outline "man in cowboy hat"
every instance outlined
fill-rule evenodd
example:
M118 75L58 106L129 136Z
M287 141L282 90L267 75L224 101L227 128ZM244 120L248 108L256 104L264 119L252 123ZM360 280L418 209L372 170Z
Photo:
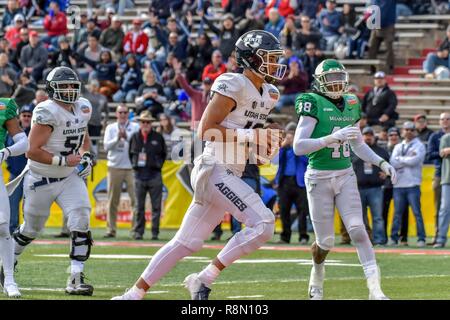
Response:
M162 192L163 187L161 171L163 165L166 158L166 145L163 136L152 129L152 124L155 120L149 111L143 111L139 118L140 130L132 135L130 142L129 153L131 162L135 175L135 187L137 202L137 213L134 218L133 237L136 240L142 240L145 229L145 201L147 193L150 193L152 208L152 240L157 240L159 232L159 223L161 210Z

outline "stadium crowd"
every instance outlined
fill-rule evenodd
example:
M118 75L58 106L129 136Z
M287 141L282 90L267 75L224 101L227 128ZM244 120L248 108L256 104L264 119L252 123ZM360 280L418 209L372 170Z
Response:
M210 86L221 73L239 71L233 53L235 42L244 32L255 29L265 29L280 39L286 51L284 62L289 69L281 83L282 95L274 113L293 107L297 94L310 89L315 68L325 57L325 52L333 52L338 59L376 58L382 41L386 42L387 62L385 71L373 70L375 84L362 98L363 117L361 127L366 143L379 155L392 163L398 169L401 182L394 187L380 171L354 157L353 162L358 179L368 231L374 244L407 244L408 206L412 208L417 224L418 246L424 246L426 238L420 204L420 189L423 163L436 165L433 187L435 192L436 230L432 244L437 247L445 246L450 215L447 202L440 211L441 189L450 199L449 154L450 113L441 113L440 130L435 132L427 128L426 115L420 114L397 128L397 97L386 82L386 74L391 74L394 68L394 27L397 15L448 13L448 1L407 1L372 0L382 9L381 29L369 30L365 24L371 13L358 14L350 4L344 4L342 12L337 10L335 0L222 0L224 14L216 15L212 1L192 0L150 1L147 13L126 24L121 13L134 6L133 0L90 0L86 11L79 12L73 35L69 36L70 17L66 12L70 1L28 1L8 0L2 19L0 42L0 97L14 97L20 109L20 122L24 129L29 129L33 108L47 96L39 87L53 67L66 66L75 69L84 83L83 95L91 101L94 110L88 131L95 143L93 152L100 155L99 145L103 146L108 158L108 229L105 237L116 237L116 215L122 183L126 182L134 210L133 239L142 239L145 225L144 208L146 192L152 197L153 213L160 212L162 187L161 168L164 161L170 159L171 149L180 137L179 123L190 122L189 128L194 131L208 102ZM299 241L308 243L307 224L308 211L303 177L307 160L292 153L292 135L296 125L285 128L288 134L280 152L277 180L280 212L283 226L280 242L289 243L291 236L291 209L294 203L298 211ZM450 27L437 53L430 53L423 64L428 77L432 77L437 67L449 68ZM13 216L11 230L17 226L21 194L19 188L11 198ZM25 164L25 157L8 159L8 169L13 177L18 175ZM392 197L395 208L391 237L387 237L387 214ZM152 222L152 239L158 239L159 214L154 214ZM113 102L118 103L115 122L109 118L109 106ZM144 171L140 161L147 156L155 161ZM39 36L36 25L44 26L46 36ZM342 243L349 243L350 239L343 228ZM367 218L367 206L372 214L372 229ZM152 150L151 140L158 141L158 150ZM438 78L445 77L445 73L439 71ZM200 26L194 31L196 20ZM131 110L126 104L135 105Z

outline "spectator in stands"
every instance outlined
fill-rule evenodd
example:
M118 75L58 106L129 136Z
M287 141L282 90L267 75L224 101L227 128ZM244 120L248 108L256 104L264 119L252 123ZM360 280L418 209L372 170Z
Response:
M427 149L427 160L433 162L435 166L435 170L432 185L434 195L435 215L435 234L433 239L431 243L432 245L436 244L436 240L438 236L439 230L439 223L438 219L441 201L441 176L442 158L440 155L440 142L443 135L450 132L450 112L445 112L440 114L440 130L432 134L429 138Z
M212 54L211 59L211 63L206 66L203 70L202 75L202 80L206 78L209 78L214 82L217 77L226 72L226 65L223 63L222 56L221 52L219 50L215 50Z
M90 76L91 79L95 79L99 81L100 88L99 93L105 96L109 99L117 91L119 87L116 80L116 76L117 64L113 61L111 52L106 49L102 49L100 53L100 60L98 61L90 59L84 55L79 56L80 60L91 66L95 70Z
M181 158L182 154L180 156L179 152L182 150L178 144L182 143L182 133L180 129L176 125L175 121L168 115L164 113L160 113L159 118L160 126L155 130L162 135L166 144L167 152L166 160L179 159ZM177 154L173 154L173 152L177 152Z
M63 66L68 67L72 69L77 66L77 62L74 57L74 54L71 48L69 39L65 36L60 36L58 40L58 49L53 53L51 57L51 61L47 68L44 70L43 77L45 79L52 69L56 67Z
M139 19L134 19L132 23L133 25L132 29L126 33L123 42L123 55L127 55L131 53L135 54L139 62L145 55L147 50L147 48L149 39L145 32L142 31L141 28L142 21Z
M10 223L9 227L11 235L18 227L19 225L20 200L21 202L23 195L23 179L21 181L13 193L9 196L10 212ZM10 157L6 160L7 165L7 169L10 175L8 180L11 181L21 174L27 163L27 159L24 153L18 156ZM31 107L26 105L20 108L19 117L19 123L21 128L25 133L28 136L31 127L32 109ZM13 138L9 135L6 138L5 147L11 147L14 143Z
M171 101L173 101L177 99L176 91L178 88L175 78L175 73L173 65L173 60L177 60L173 53L174 52L167 54L166 63L164 69L161 75L161 83L163 87L164 92L167 98Z
M19 61L20 57L21 51L25 46L29 44L29 29L26 27L22 27L20 30L20 40L17 45L15 50L10 60L19 71L20 69Z
M307 16L312 20L316 19L316 17L319 7L319 2L323 2L322 1L316 0L298 0L298 9L300 9L301 14Z
M241 32L242 34L249 31L254 30L260 30L264 29L264 14L262 13L258 13L257 10L247 9L246 12L245 17L246 18L241 20L237 27Z
M344 30L342 22L342 14L336 10L336 0L326 0L326 8L322 9L318 17L318 21L320 26L320 30L323 36L326 41L326 46L325 50L329 51L333 51L336 44Z
M280 41L284 48L285 47L292 47L293 45L293 39L296 32L297 32L295 24L295 19L294 15L288 15L290 16L286 17L284 26L280 33Z
M212 54L212 47L210 39L206 33L202 33L197 36L195 42L190 40L187 50L187 59L186 68L187 66L186 76L189 82L195 81L201 81L201 74L197 71L202 70L210 63Z
M47 94L44 90L40 89L38 89L35 94L35 98L30 104L31 108L32 106L33 111L34 109L39 103L47 100L48 99L48 95Z
M16 15L20 12L20 8L18 8L18 1L16 0L7 0L7 5L3 14L2 23L2 28L4 31L6 27L12 25L14 21L13 20Z
M301 54L305 53L305 48L309 42L314 43L316 48L320 48L320 43L322 39L322 36L319 30L312 25L310 16L305 15L301 15L300 20L301 28L297 30L294 35L293 42L292 46L295 51Z
M429 53L423 63L423 68L426 73L425 78L430 79L436 78L434 73L438 66L442 66L446 68L450 68L449 60L450 40L450 25L448 25L446 33L446 37L437 49L437 51Z
M47 36L43 38L43 42L52 47L55 48L58 46L57 43L58 37L62 35L66 35L68 33L67 22L66 14L60 10L60 4L56 1L51 1L49 7L49 14L45 18L43 23L44 27L47 32Z
M380 27L372 29L371 36L369 42L369 59L376 59L382 42L384 41L385 43L387 53L386 62L386 70L390 75L393 71L395 62L393 45L395 38L396 9L396 1L392 0L372 0L372 5L377 5L380 9ZM371 66L372 72L375 72L375 67Z
M83 41L82 37L83 36L88 34L85 31L87 27L87 22L88 20L87 15L84 11L80 13L80 18L78 26L78 28L75 28L72 39L71 47L75 52ZM87 41L87 37L86 39L84 41Z
M97 27L95 18L91 18L87 20L86 24L86 28L84 28L80 36L79 42L78 43L78 47L82 47L86 45L90 36L94 36L97 39L99 39L101 35L101 30Z
M122 51L122 45L125 35L122 29L122 24L119 16L113 16L111 20L111 25L106 29L102 31L100 38L100 44L104 47L110 50L118 57L119 57Z
M427 149L427 144L430 137L433 132L433 130L429 129L427 125L428 125L426 115L424 114L417 114L413 119L418 135L418 137L425 146ZM429 163L427 160L425 163Z
M213 32L218 36L220 40L219 49L223 56L226 61L235 48L235 44L237 40L241 34L241 31L235 27L234 22L234 18L232 14L227 14L223 15L222 20L222 28L217 28L212 21L211 21L204 16L204 11L200 9L197 13L208 26L212 32Z
M121 76L119 89L113 96L113 101L118 102L126 102L130 103L134 102L135 97L138 89L142 82L142 75L139 63L136 59L135 55L129 53L126 57L126 65L123 72Z
M374 245L384 245L387 241L383 218L382 216L383 196L383 192L382 187L385 182L386 176L379 168L368 163L353 154L352 159L353 168L357 178L359 192L361 197L361 201L363 210L363 218L366 229ZM362 132L364 141L374 152L384 160L389 161L389 155L386 150L377 145L374 130L370 127L365 127ZM372 231L369 224L367 208L370 208L372 219Z
M15 99L16 102L19 107L30 104L34 99L37 88L36 84L33 82L29 74L23 72L19 74L19 80L14 92L11 97Z
M99 43L97 36L91 33L88 37L88 42L86 47L79 49L77 54L80 56L82 61L85 62L83 68L78 68L79 75L82 80L86 81L94 76L93 71L95 70L96 64L100 62L100 58L101 52L105 50Z
M135 101L137 109L136 110L137 114L140 114L142 111L147 110L151 113L152 117L157 118L160 113L164 112L163 104L168 101L164 94L163 88L160 83L157 82L154 74L151 69L145 69L143 76L143 82L138 89Z
M385 237L387 240L387 228L389 211L392 199L393 199L393 186L389 176L385 178L385 183L383 187L383 217L385 232ZM391 157L394 147L401 142L401 134L399 128L393 127L388 130L388 141L385 149ZM408 241L408 235L409 213L408 207L407 206L402 214L402 219L400 233L400 245L407 245Z
M385 73L379 70L374 77L374 87L365 94L362 103L362 111L366 113L368 117L368 122L369 126L378 125L389 128L395 125L395 120L399 119L396 111L397 103L397 98L395 92L389 88L385 78Z
M186 92L189 97L191 101L191 130L196 131L198 124L210 98L210 90L213 84L213 80L207 77L203 79L203 85L201 89L193 88L182 74L181 71L181 67L182 65L180 61L174 59L173 64L177 82L180 87Z
M228 1L227 5L224 9L225 13L231 13L235 18L236 22L238 22L245 17L246 13L246 11L252 7L253 1L254 0L235 0L233 1Z
M358 19L354 25L355 33L350 35L347 40L347 44L348 48L347 57L351 59L356 58L360 59L364 59L365 52L368 45L369 39L370 39L371 31L367 26L367 19L370 17L367 14L362 16ZM356 56L354 53L356 50Z
M96 20L98 27L99 27L101 31L103 31L111 26L112 22L112 18L113 18L116 12L113 6L108 6L105 11L106 11L106 19L101 21Z
M169 35L169 40L166 47L166 52L170 53L174 53L173 54L177 59L182 60L186 59L187 55L186 50L187 50L188 40L188 36L186 35L181 36L183 37L179 37L178 33L172 31Z
M385 149L386 151L389 138L388 135L388 129L386 128L381 128L380 132L376 135L376 141L377 145Z
M355 10L353 6L352 5L348 3L344 3L343 5L342 18L342 23L344 27L344 34L348 35L349 33L352 34L355 32L354 27L356 23L357 19L357 15Z
M17 80L17 75L15 71L8 65L9 61L8 55L5 53L1 53L0 56L0 97L10 97L14 90L15 84Z
M19 62L23 72L26 72L31 75L33 80L37 83L42 78L42 74L44 69L47 65L48 59L48 52L44 47L39 41L38 33L35 31L29 31L29 44L22 49L20 58Z
M285 23L285 19L279 13L277 8L273 7L267 12L269 12L268 17L268 21L263 29L273 34L275 37L279 38L280 34L283 29Z
M287 106L294 106L296 98L299 93L305 92L309 88L308 75L304 71L299 68L301 63L298 58L294 56L289 59L289 73L284 79L279 82L280 85L284 86L281 97L280 98L276 105L276 110L281 111L281 108Z
M159 17L164 20L168 18L172 14L170 13L178 10L181 9L181 8L183 4L183 0L168 0L166 1L152 1L149 6L149 11L152 12Z
M450 221L450 130L447 130L446 134L441 138L440 145L440 155L442 159L442 165L441 186L442 190L441 199L441 204L438 218L439 224L439 228L438 235L436 238L436 242L434 245L435 248L441 248L445 246L447 241L447 235L449 227ZM447 120L445 121L450 121L450 116L448 113L446 116Z
M301 59L302 65L303 63L304 70L308 75L308 80L310 86L314 78L313 77L316 68L320 63L323 59L323 56L319 53L315 44L311 42L309 42L306 46L304 55L302 55Z
M293 204L296 207L299 219L299 238L300 244L306 244L309 240L309 236L307 232L306 218L309 213L304 177L309 159L305 156L296 156L293 150L293 141L296 125L294 124L286 127L286 136L282 144L277 158L274 159L273 163L278 164L278 170L275 178L275 182L278 187L278 193L280 210L280 214L282 222L282 230L279 243L289 243L291 239L291 211Z
M417 132L413 122L405 122L403 125L403 139L402 143L396 145L390 158L390 162L397 171L398 181L394 186L393 194L395 210L393 223L391 231L391 245L396 245L399 239L398 232L400 228L403 212L410 204L416 220L418 241L417 246L422 247L426 245L425 243L426 235L421 210L420 193L421 195L420 187L422 180L422 167L426 152L424 145L420 141L417 137Z
M24 27L25 27L25 19L23 15L19 13L14 16L14 25L8 27L6 32L4 36L8 41L11 48L15 50L16 49L18 44L21 40L20 34L20 30Z
M129 156L129 142L134 133L139 131L139 124L129 121L129 113L128 108L124 105L119 105L116 109L116 114L117 122L111 123L105 129L103 145L107 154L107 165L108 169L107 178L108 187L107 222L107 231L104 237L109 238L115 237L117 228L116 225L118 207L122 190L122 186L125 181L130 201L130 207L133 213L133 221L136 216L135 187L132 166Z
M279 13L282 17L286 17L290 15L295 13L295 9L297 8L298 4L296 0L268 0L267 3L265 11L266 17L270 19L270 12L272 8L277 9L277 13Z
M83 96L91 102L92 108L91 117L88 123L88 132L92 142L91 149L97 158L98 152L98 148L97 143L100 138L103 127L102 112L105 116L105 123L107 122L108 116L108 106L106 97L99 93L100 85L97 79L92 79L87 86L83 89Z
M160 216L161 212L162 196L163 185L161 171L167 155L166 146L163 136L152 129L152 122L155 120L148 111L143 111L139 118L140 130L133 134L130 143L129 153L135 176L137 203L137 214L133 230L133 238L136 240L142 240L145 229L145 200L148 192L151 198L152 226L152 240L158 240Z

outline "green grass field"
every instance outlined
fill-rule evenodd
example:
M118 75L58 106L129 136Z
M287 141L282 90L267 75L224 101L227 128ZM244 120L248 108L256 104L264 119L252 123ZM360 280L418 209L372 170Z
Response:
M128 241L132 244L156 245L170 239L174 235L174 231L162 231L159 242L142 241L142 242L130 241L125 230L121 231L118 239L109 242L102 240L103 230L94 230L94 238L97 242L85 267L85 272L89 282L95 286L94 296L90 297L77 297L65 295L64 290L69 263L68 254L69 244L31 244L21 257L16 278L24 299L108 299L123 292L131 286L148 264L149 256L155 253L158 247L138 247L114 246L115 241ZM305 245L301 251L293 250L301 247L295 243L285 246L290 250L260 250L243 258L245 263L236 263L224 271L212 288L211 299L275 299L288 300L307 299L307 288L310 270L310 255ZM377 248L377 258L382 271L382 286L386 294L393 299L450 299L450 257L449 250L439 250L427 248L420 250L412 245L408 248L396 248L394 253L385 253L379 252L389 248ZM331 252L328 259L332 262L326 267L325 299L367 299L368 294L362 270L355 252ZM152 289L146 298L159 300L176 299L189 299L189 294L181 284L186 275L200 271L220 249L203 249L191 258L183 260L156 285ZM39 240L55 240L50 236L56 233L57 229L49 229ZM279 236L275 236L272 242L267 243L266 247L281 248L275 242ZM337 250L349 250L350 246L337 246ZM208 245L223 245L224 242L207 242ZM440 252L443 254L425 255L426 252ZM411 245L416 239L410 239ZM0 299L4 299L5 295L0 295ZM226 239L228 234L222 238Z

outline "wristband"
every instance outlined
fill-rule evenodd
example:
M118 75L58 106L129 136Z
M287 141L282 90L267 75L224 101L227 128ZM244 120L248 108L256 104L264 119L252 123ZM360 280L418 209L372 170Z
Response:
M66 157L60 156L56 156L56 155L52 157L52 165L57 166L66 166Z
M386 162L384 159L383 160L382 159L378 165L379 168L381 168L381 164L382 166L383 162Z
M237 139L240 143L242 141L249 142L253 142L254 138L254 130L252 129L236 129L236 133Z

